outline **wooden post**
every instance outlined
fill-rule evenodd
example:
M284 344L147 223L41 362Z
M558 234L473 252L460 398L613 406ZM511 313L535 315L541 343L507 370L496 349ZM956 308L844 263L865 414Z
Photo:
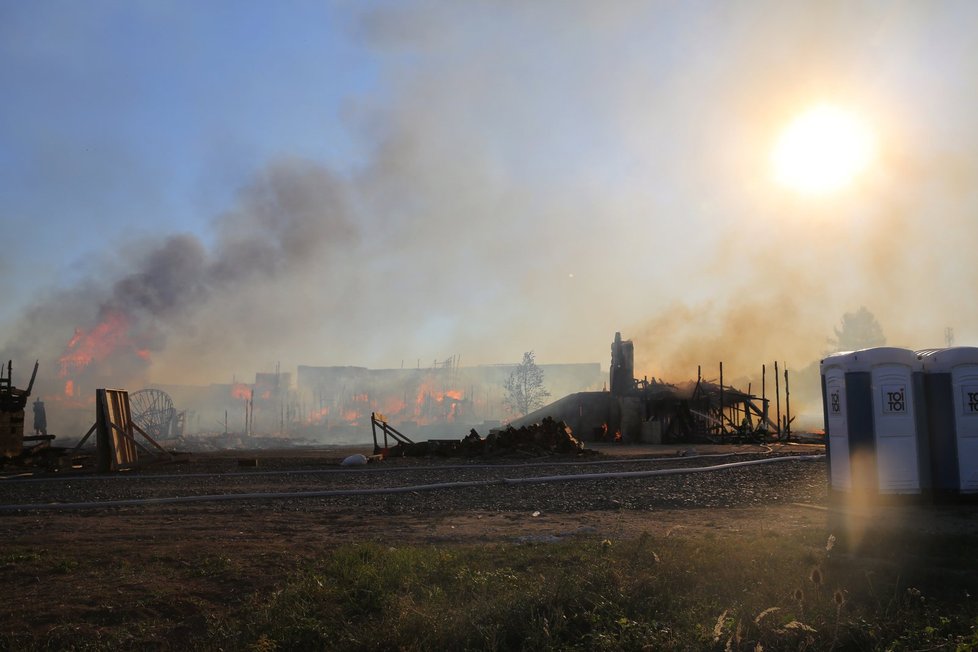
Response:
M747 419L748 425L752 427L752 421L748 405L748 402L752 402L752 399L748 398L743 404L744 419ZM752 383L748 382L748 397L752 397Z
M762 364L762 416L763 428L766 432L768 417L768 406L766 398L766 365Z
M379 454L381 450L378 444L376 429L376 418L375 413L371 412L371 422L372 432L374 444L374 455Z
M780 441L782 432L781 427L780 397L778 373L778 364L776 360L774 364L775 370L775 379L776 401L777 432L777 437Z
M719 367L720 377L719 379L720 391L719 395L720 411L719 415L721 442L723 441L725 433L724 416L724 398L723 375L723 364L721 360Z
M791 438L791 422L790 403L789 380L788 370L785 363L784 374L786 407L785 424L785 437L789 442Z

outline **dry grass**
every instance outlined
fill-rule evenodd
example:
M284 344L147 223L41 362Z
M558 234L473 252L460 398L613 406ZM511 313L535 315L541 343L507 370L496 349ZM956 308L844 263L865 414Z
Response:
M646 650L669 649L766 650L797 649L977 649L975 593L978 571L976 537L961 535L909 535L896 542L868 536L857 550L819 530L745 531L720 536L682 529L628 538L596 537L551 543L429 546L341 545L312 558L270 560L284 571L276 582L247 581L257 570L245 566L233 553L192 559L156 558L135 567L106 569L98 559L9 549L0 563L62 582L106 572L106 586L136 586L132 594L94 596L89 608L28 631L12 627L0 636L2 649L401 650ZM159 589L148 578L168 580Z

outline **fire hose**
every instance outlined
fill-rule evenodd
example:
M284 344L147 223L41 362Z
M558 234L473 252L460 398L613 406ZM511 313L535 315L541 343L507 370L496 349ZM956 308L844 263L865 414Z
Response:
M561 482L643 478L709 472L756 465L793 461L814 461L824 459L824 454L812 455L782 456L699 467L682 467L641 471L629 471L606 473L588 473L450 482L394 487L385 487L284 492L238 493L111 500L63 503L46 503L11 505L0 505L0 512L47 510L64 510L162 505L243 500L266 500L384 495L476 487L522 485Z
M285 475L306 475L348 473L389 473L419 471L419 466L395 466L395 467L300 469L214 473L162 474L133 475L121 474L68 475L57 477L0 477L0 482L19 482L30 483L63 481L108 480L125 480L186 479L210 477L255 477ZM491 469L602 465L649 463L658 463L680 459L701 459L731 457L772 453L773 449L765 445L763 451L745 451L726 453L701 454L694 452L687 455L637 458L621 458L583 461L541 462L529 462L510 464L464 464L438 465L438 470L458 470Z

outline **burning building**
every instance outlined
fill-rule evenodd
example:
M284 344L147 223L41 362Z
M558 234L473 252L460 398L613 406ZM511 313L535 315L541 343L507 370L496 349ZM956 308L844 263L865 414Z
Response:
M635 379L634 374L634 346L630 340L623 340L617 332L611 348L608 392L575 392L514 422L510 425L519 426L534 423L548 417L568 423L580 439L652 443L685 442L705 439L717 441L760 439L779 429L777 423L768 417L768 398L754 396L723 384L721 363L719 382L710 382L700 376L694 381L674 385L654 378Z
M459 366L457 356L426 368L373 370L361 367L340 366L322 367L299 366L298 371L298 391L304 405L308 406L308 423L338 435L368 426L371 413L380 413L406 434L434 437L455 435L472 427L492 427L513 416L506 408L504 383L515 368L515 364L484 365L469 367ZM599 363L539 365L551 394L563 395L601 387L603 380Z
M354 366L299 366L294 387L291 372L258 372L253 383L239 382L201 386L153 384L153 388L166 392L181 411L185 411L185 433L190 434L227 432L245 435L273 435L340 443L362 442L369 428L371 413L381 413L407 435L426 437L456 436L474 427L491 428L514 416L506 408L504 383L517 365L505 364L462 367L454 357L427 367L400 369L372 369ZM550 393L561 395L601 388L605 381L599 363L540 365Z

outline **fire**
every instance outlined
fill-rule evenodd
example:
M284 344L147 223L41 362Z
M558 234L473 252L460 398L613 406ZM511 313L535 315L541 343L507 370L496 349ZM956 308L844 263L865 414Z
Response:
M103 320L88 333L76 327L73 336L67 344L65 353L59 359L62 377L66 377L69 373L83 370L94 360L105 358L118 349L129 345L128 329L130 320L121 312L111 311L106 314ZM140 351L139 355L145 359L149 360L149 351Z
M437 391L426 385L422 385L419 389L416 402L420 406L429 401L433 401L437 403L442 403L446 397L455 401L460 401L464 399L464 393L458 390Z
M329 415L330 410L327 406L322 408L311 412L308 417L308 423L313 424L318 424L325 420Z
M394 415L398 415L404 411L407 406L403 400L395 398L388 398L384 401L383 408L380 410L383 414L392 416Z
M251 398L252 389L248 385L240 383L235 383L231 389L231 394L233 398L247 400Z
M420 424L425 425L441 420L454 421L459 417L460 405L465 401L464 392L454 389L444 390L436 389L431 382L425 382L419 387L414 412L415 420Z
M130 361L138 359L145 363L151 362L151 350L139 347L134 343L131 331L132 324L129 316L119 310L107 309L102 311L100 320L92 329L75 328L73 333L59 359L59 375L65 382L63 395L47 397L52 400L69 399L81 400L78 384L78 377L94 364L99 366L98 374L115 376L120 369L115 363L125 361L121 368L132 369ZM116 359L120 354L128 356L128 360ZM113 379L108 382L120 382L127 379ZM107 378L101 378L96 382L105 382ZM106 366L98 365L108 362Z

